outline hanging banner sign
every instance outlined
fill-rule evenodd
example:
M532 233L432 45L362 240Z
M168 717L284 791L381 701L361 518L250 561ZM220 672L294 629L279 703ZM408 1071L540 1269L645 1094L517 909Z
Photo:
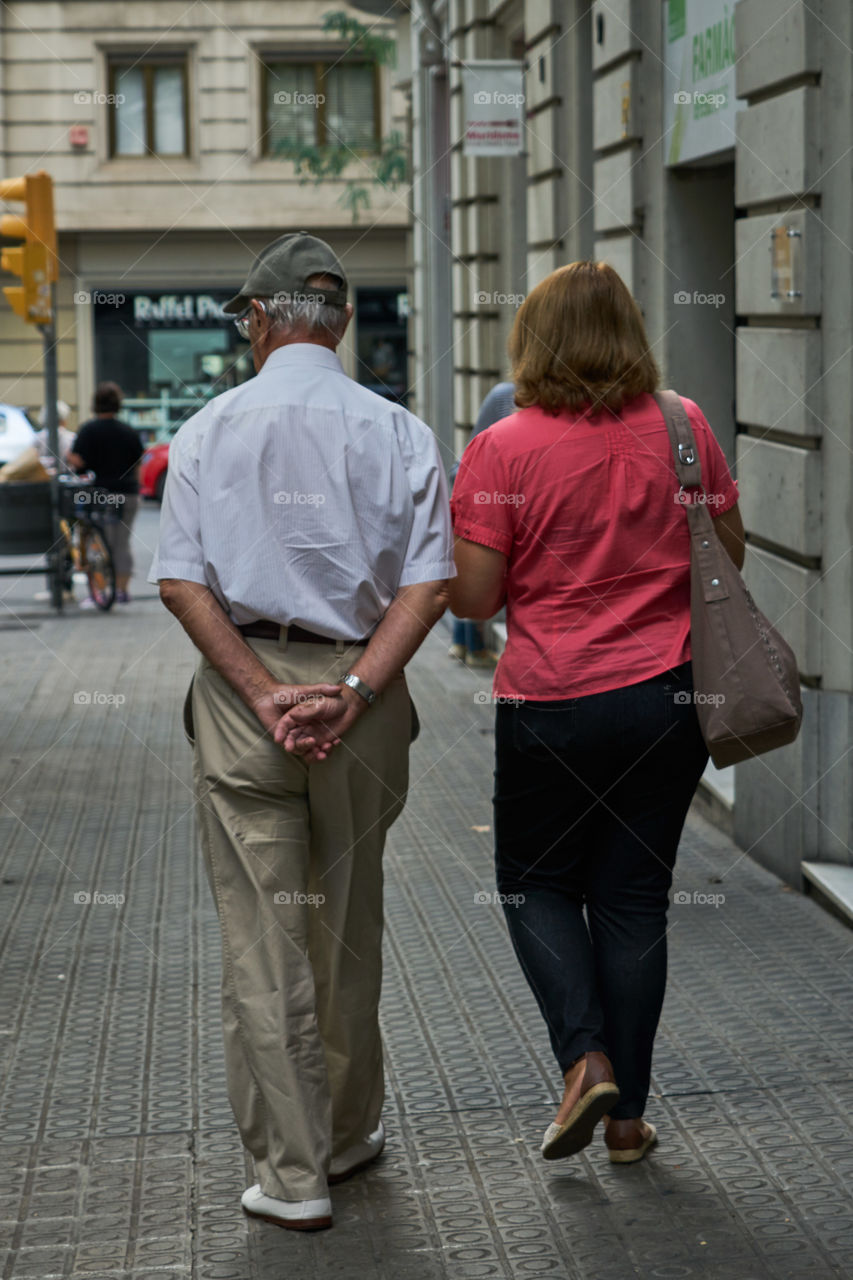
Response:
M667 0L664 10L664 59L663 82L664 121L667 143L667 164L671 166L734 149L735 143L735 120L737 107L746 105L735 98L735 49L734 4L725 0Z
M467 156L511 156L520 154L524 149L524 130L525 96L523 90L523 65L520 61L497 60L483 60L464 63L462 82L463 118L463 154Z

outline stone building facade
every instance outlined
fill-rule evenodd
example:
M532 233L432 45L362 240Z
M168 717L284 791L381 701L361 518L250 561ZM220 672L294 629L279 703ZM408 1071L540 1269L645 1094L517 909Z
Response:
M393 21L367 17L351 5L325 0L149 0L145 4L102 0L11 0L0 8L0 164L4 177L44 168L54 177L61 274L58 287L59 393L74 409L73 423L87 414L95 380L108 377L120 382L130 400L126 416L151 432L172 429L202 399L249 373L247 352L218 307L242 283L252 257L266 242L288 230L308 229L329 238L348 269L357 316L342 353L349 372L391 394L406 394L409 190L374 184L366 144L406 127L407 102L393 87L394 79L406 80L407 43L399 52L397 66L369 67L347 52L347 37L323 29L323 16L334 10L368 21L374 33L394 34ZM0 307L0 399L34 410L42 404L41 347L38 331L18 320L4 303ZM340 181L300 182L290 143L320 144L335 137L353 153ZM364 179L371 203L355 223L341 199L346 178Z
M641 305L665 382L701 404L736 470L749 542L746 576L759 602L796 649L804 685L805 721L798 744L706 780L708 789L744 849L792 883L853 863L853 776L849 756L853 734L853 294L851 290L853 10L840 0L662 0L423 0L412 5L414 274L413 319L416 378L423 386L423 412L458 456L488 387L507 372L505 344L518 299L555 267L580 257L605 258L617 268ZM523 155L488 159L462 154L463 68L495 57L522 61L526 110Z

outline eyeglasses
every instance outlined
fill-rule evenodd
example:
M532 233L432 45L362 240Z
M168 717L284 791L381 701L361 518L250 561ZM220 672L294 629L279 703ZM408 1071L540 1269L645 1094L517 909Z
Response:
M251 302L241 315L235 318L233 322L240 338L248 341L250 337L249 328L252 312L252 305ZM252 301L257 301L262 311L266 314L266 308L264 302L258 298Z

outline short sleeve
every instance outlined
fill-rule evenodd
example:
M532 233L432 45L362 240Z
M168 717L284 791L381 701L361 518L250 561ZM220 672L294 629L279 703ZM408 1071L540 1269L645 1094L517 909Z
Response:
M699 408L692 401L684 401L692 424L700 429L696 433L700 451L700 458L702 465L702 480L711 517L718 517L731 509L737 503L739 496L737 485L731 475L724 453L709 424Z
M426 582L444 580L454 577L456 571L453 557L452 536L446 478L435 438L428 426L410 414L394 422L414 506L414 515L399 583L400 587Z
M454 485L451 506L455 536L486 546L509 556L514 538L514 513L523 500L523 496L512 492L507 480L505 466L492 432L488 430L470 441L462 457Z
M148 578L149 583L164 579L180 579L208 585L204 554L201 540L198 471L198 454L199 432L193 429L200 415L195 415L181 428L170 444L166 479L161 510L158 545Z

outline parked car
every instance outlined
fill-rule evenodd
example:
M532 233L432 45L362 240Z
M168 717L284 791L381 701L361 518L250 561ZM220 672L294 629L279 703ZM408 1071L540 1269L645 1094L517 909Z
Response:
M169 441L150 444L145 452L141 461L140 472L140 493L142 497L155 499L161 502L166 478L168 462Z
M35 443L35 431L23 409L15 406L0 403L0 466L14 460L27 448Z

